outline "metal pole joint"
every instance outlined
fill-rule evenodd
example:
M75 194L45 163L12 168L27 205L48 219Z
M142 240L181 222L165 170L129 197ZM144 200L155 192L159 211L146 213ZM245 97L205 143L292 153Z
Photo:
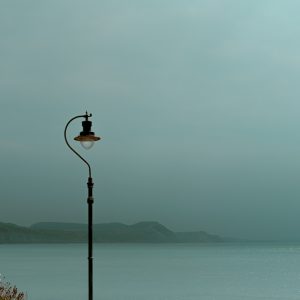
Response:
M94 198L92 197L88 197L87 200L88 205L89 204L93 204L94 202Z

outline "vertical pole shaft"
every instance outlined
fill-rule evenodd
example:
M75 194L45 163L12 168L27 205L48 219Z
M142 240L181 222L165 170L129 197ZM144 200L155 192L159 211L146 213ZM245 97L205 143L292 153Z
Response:
M87 186L88 184L88 197L87 201L88 205L88 298L89 300L93 300L93 201L94 203L93 194L93 181L91 177L90 178L89 176Z

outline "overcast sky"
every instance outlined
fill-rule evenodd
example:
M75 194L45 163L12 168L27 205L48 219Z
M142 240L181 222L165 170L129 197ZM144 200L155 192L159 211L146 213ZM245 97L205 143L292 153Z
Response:
M157 0L81 1L74 0L28 1L5 0L0 3L0 97L1 104L0 139L1 158L0 163L1 192L0 221L27 225L42 221L87 222L86 192L87 168L65 145L63 137L64 126L71 117L88 111L92 113L93 130L103 138L89 151L73 144L92 164L95 187L95 222L123 222L129 224L145 220L158 221L173 230L201 230L232 237L280 239L300 238L300 40L299 1L255 0L251 1L229 0L201 0L195 1ZM70 140L81 131L80 119L72 123L69 133Z

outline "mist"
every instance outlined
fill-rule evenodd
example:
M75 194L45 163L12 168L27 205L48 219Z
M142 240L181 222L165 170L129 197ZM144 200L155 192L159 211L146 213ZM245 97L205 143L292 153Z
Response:
M300 43L298 38L300 23L297 13L300 5L294 1L253 1L245 3L237 0L169 1L61 1L31 2L2 1L0 5L0 25L1 42L0 53L1 155L0 165L1 187L0 221L26 225L41 221L87 222L86 192L87 168L66 146L63 139L64 126L72 116L92 112L93 130L103 139L87 152L74 144L75 148L91 162L95 184L95 223L122 222L129 224L146 220L157 221L176 231L202 230L224 236L251 239L299 240L300 180L299 97ZM73 122L68 134L70 140L81 131L81 123Z

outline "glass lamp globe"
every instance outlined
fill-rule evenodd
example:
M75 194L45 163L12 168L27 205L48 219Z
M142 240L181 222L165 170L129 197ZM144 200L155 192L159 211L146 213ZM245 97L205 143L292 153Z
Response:
M94 144L94 141L80 141L80 143L84 149L88 150L92 148Z

